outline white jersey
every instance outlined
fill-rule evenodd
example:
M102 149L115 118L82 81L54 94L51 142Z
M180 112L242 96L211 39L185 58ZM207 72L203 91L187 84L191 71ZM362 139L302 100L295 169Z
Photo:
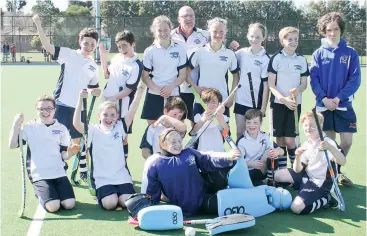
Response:
M154 125L149 125L147 129L146 130L141 142L140 148L147 148L151 150L153 154L154 153L161 152L161 150L159 146L159 135L167 128L161 124L159 124L155 127L152 126Z
M260 160L266 152L268 150L271 148L271 142L272 142L269 137L266 133L260 131L257 136L255 140L245 131L242 136L240 136L237 142L237 146L240 152L244 154L245 154L245 159L247 162L250 161ZM249 167L249 170L254 169L251 167Z
M198 144L198 148L197 150L201 152L225 152L224 144L222 135L218 128L217 124L213 121L202 134L199 138ZM198 123L200 120L202 116L202 114L196 113L198 114L194 114L194 123ZM222 116L224 116L224 120L227 124L229 122L229 118L225 115Z
M189 58L196 49L205 45L209 42L210 37L210 33L208 31L204 30L194 27L192 34L187 38L182 34L181 35L180 29L178 26L177 28L172 30L171 33L172 40L176 43L182 45L185 49L187 54L187 58ZM198 68L196 68L192 70L190 74L190 77L196 84L198 80L198 72L199 72ZM186 81L180 85L180 92L183 93L191 93L191 92Z
M120 120L109 130L104 130L98 125L89 125L88 136L88 145L93 163L92 175L95 180L96 188L99 188L106 185L118 185L128 183L132 183L132 179L126 167L123 144L126 133Z
M315 183L318 187L322 186L327 177L328 171L328 165L325 156L324 151L320 150L319 149L320 142L314 143L314 144L310 141L306 141L302 146L305 150L300 157L302 162L307 166L305 170L310 180ZM341 151L338 147L335 141L334 141L328 137L323 132L324 140L336 148ZM334 157L329 150L328 155L330 161L335 161Z
M141 193L146 193L147 188L148 184L148 180L147 175L150 165L158 158L162 155L158 153L154 153L154 154L148 157L144 164L144 167L142 175Z
M57 86L54 92L54 97L57 104L75 108L79 97L79 92L84 89L91 88L98 88L98 76L99 74L97 65L92 58L85 59L80 50L73 50L68 48L55 46L55 52L54 57L61 66L61 70Z
M167 49L163 47L156 41L151 46L145 49L144 53L143 62L144 70L150 72L151 72L153 82L160 87L168 86L169 85L178 79L179 70L187 66L187 59L186 52L184 47L178 44L171 41L171 45ZM179 87L177 87L172 90L171 96L179 96ZM160 95L149 89L148 88L148 92L152 94Z
M198 82L198 86L210 88L214 88L220 91L222 95L224 101L228 96L228 69L233 73L239 72L239 68L235 54L232 50L228 49L223 45L219 51L215 52L211 49L210 42L204 46L198 49L192 54L189 60L189 66L193 69L199 66L199 70L200 76Z
M125 97L121 99L120 118L124 117L128 111L130 105L132 101L140 79L143 68L143 66L141 62L136 55L126 60L122 56L121 54L117 54L112 58L111 63L109 67L110 77L106 86L103 92L103 98L114 96L120 92L120 88L123 90L127 88L133 90L130 95Z
M276 86L278 91L285 97L290 96L290 90L299 86L301 81L301 77L305 76L309 76L309 71L306 59L305 57L299 54L295 53L291 56L286 54L286 53L283 49L282 51L272 56L269 62L268 72L272 72L272 73L276 74ZM271 97L271 102L282 104L273 94ZM298 104L302 104L302 96L300 93L297 98Z
M268 78L268 70L269 56L264 48L259 52L255 54L252 53L251 48L244 48L237 51L236 55L240 69L240 82L241 86L238 90L236 94L236 103L245 106L254 108L261 107L261 103L260 105L258 101L262 101L263 91L263 82L266 82ZM253 107L252 99L250 89L250 84L248 76L248 72L251 72L252 83L254 95L255 103L256 107Z
M27 160L26 162L28 174L31 182L46 179L53 179L66 176L66 173L64 169L65 164L62 158L60 148L70 146L70 137L69 132L65 126L56 120L54 124L46 125L39 121L34 120L28 122L22 127L21 132L23 140L27 142L29 147L27 151Z

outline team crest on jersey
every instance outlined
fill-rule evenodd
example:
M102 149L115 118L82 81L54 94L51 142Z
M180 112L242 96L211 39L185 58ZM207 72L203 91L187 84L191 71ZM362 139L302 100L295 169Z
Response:
M129 72L128 71L123 69L122 71L122 75L126 77L129 77Z
M198 39L196 39L193 41L197 44L200 44L201 43L200 39L196 38Z
M179 53L177 52L172 52L170 53L171 57L172 58L179 58Z
M118 139L120 135L119 134L118 132L117 132L113 134L113 138L114 140Z
M227 61L228 59L228 57L224 56L219 56L220 61Z
M254 65L257 66L261 66L262 64L262 62L258 60L254 60Z
M345 56L340 57L340 63L342 64L346 64L348 62L349 56L345 55Z
M52 130L52 134L55 135L61 134L63 132L60 130Z
M189 166L193 165L194 163L195 165L195 156L194 155L190 155L188 159L189 163Z
M93 72L97 69L91 65L89 65L88 69L92 71Z
M294 65L294 69L300 71L302 70L302 66L300 65Z
M331 62L332 58L325 57L323 58L322 59L322 63L323 65L328 64Z

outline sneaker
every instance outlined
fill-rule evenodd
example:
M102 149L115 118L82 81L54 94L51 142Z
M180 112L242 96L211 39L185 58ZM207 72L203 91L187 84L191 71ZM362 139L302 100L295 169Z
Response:
M329 203L328 201L328 206L333 209L338 209L339 207L339 200L336 196L334 191L331 191L329 195L328 194Z
M348 187L352 187L354 185L352 181L343 173L339 173L341 174L338 174L338 180L339 184L343 184L341 185Z

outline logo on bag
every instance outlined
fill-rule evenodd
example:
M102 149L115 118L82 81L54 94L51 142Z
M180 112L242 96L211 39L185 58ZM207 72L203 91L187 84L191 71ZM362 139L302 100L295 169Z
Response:
M61 134L63 132L60 130L52 130L52 134L55 135Z
M172 52L170 54L172 59L173 58L178 58L179 57L179 53L177 52Z
M245 207L243 206L235 206L231 208L229 207L224 210L224 215L239 214L245 214Z
M340 58L340 63L342 64L346 64L349 58L349 56L345 56L347 55L343 56Z

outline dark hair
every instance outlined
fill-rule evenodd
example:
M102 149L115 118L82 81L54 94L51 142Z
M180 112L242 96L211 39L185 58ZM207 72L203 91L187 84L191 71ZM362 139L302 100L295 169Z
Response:
M36 107L38 103L41 102L47 101L52 103L54 108L56 107L55 101L53 97L46 95L42 95L44 96L39 97L36 102Z
M79 36L79 40L83 40L86 37L90 37L96 40L97 42L98 40L98 32L93 28L84 28L84 29L80 31Z
M121 32L118 32L115 37L115 43L119 43L118 42L123 40L129 43L130 44L134 43L135 42L135 38L134 34L130 31L129 30L125 30Z
M208 102L216 98L220 104L222 102L223 98L219 90L213 88L209 88L204 90L203 90L201 94L201 97L204 102Z
M248 120L254 119L258 117L259 117L261 123L263 120L263 115L261 111L257 109L249 109L245 114L245 119Z
M326 35L326 25L332 22L336 22L337 23L339 27L341 32L341 36L343 35L345 28L345 22L343 18L343 14L338 12L330 12L323 16L319 19L317 25L318 31L322 36Z
M178 109L184 112L183 117L182 115L182 119L183 121L186 117L187 111L187 107L184 101L180 97L176 96L173 96L168 98L164 107L167 111L168 112L177 108Z

